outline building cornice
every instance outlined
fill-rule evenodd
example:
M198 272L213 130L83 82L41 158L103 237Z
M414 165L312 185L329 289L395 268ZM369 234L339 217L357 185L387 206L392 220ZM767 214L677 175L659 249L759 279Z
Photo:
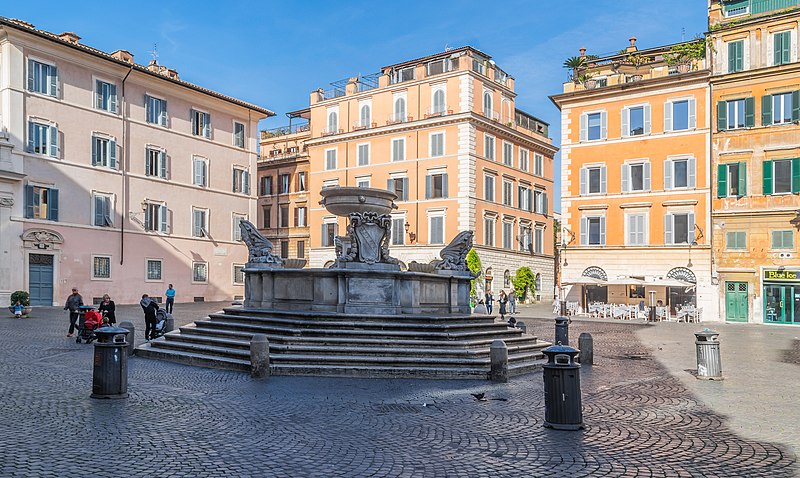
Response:
M763 67L756 69L752 69L735 73L728 73L711 76L710 81L713 86L724 85L731 83L738 83L744 81L767 79L774 80L776 75L783 75L792 76L796 79L800 73L800 63L795 62L784 65Z

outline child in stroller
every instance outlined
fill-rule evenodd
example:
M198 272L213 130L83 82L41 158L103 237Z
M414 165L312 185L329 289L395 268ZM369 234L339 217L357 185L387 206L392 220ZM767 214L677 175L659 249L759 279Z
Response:
M88 344L95 340L96 336L94 331L102 326L103 319L101 314L93 309L91 306L81 306L81 315L78 326L78 332L76 340L76 343L80 343L83 341Z
M156 323L153 330L153 339L163 336L166 332L166 324L167 318L171 316L163 309L158 309L156 312Z

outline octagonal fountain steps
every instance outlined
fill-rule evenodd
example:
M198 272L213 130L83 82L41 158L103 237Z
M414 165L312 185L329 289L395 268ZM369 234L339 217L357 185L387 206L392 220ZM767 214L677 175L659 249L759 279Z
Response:
M519 375L538 369L545 362L541 350L549 344L487 316L453 315L402 315L370 316L338 313L273 311L235 307L183 327L138 348L136 355L192 365L246 371L250 368L249 341L253 334L266 334L270 343L271 374L277 375L351 376L358 377L445 378L487 379L490 368L489 350L493 340L502 339L508 346L510 375Z

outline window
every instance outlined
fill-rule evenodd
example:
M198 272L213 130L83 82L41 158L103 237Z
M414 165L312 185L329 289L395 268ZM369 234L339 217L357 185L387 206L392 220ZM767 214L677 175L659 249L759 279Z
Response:
M363 104L360 106L359 121L359 126L363 128L368 128L371 124L371 108L369 104Z
M391 242L392 245L404 245L405 231L404 233L405 223L405 217L392 217Z
M196 208L192 208L193 217L192 226L193 224L192 235L194 237L207 237L209 236L207 220L208 218L208 211L205 209Z
M650 105L640 106L622 109L622 136L625 137L650 134L651 130L651 122Z
M271 228L271 207L266 206L262 208L262 212L263 228L267 229Z
M792 35L792 31L785 31L783 32L775 33L773 36L773 44L774 48L773 53L773 65L781 65L791 63L791 57L792 43L791 39Z
M520 225L520 251L523 251L531 253L534 249L533 246L532 231L530 225ZM541 230L540 228L536 230Z
M204 187L208 187L208 164L207 160L197 157L193 157L193 184L199 186Z
M164 233L167 233L168 213L167 206L163 204L146 202L145 205L145 214L144 227L146 231L152 231Z
M720 131L731 129L751 128L755 126L755 100L752 96L747 98L717 102L717 129Z
M664 163L664 188L667 190L682 188L692 188L696 187L696 162L695 158L687 158L685 159L678 159L666 160Z
M159 177L163 179L167 179L167 164L166 151L159 149L150 147L146 147L145 152L145 175L153 177Z
M333 134L337 133L338 129L338 113L334 110L329 110L327 120L327 134Z
M796 193L800 192L800 158L793 159L763 161L763 195L790 193Z
M472 64L472 70L482 75L486 75L486 71L485 60L483 60L473 59Z
M484 191L484 198L486 201L493 202L495 201L495 175L485 174Z
M233 180L232 191L236 193L250 194L249 183L249 172L244 169L233 167Z
M117 113L117 100L116 85L99 80L95 80L95 108L98 109L113 113Z
M443 156L444 154L444 133L442 132L430 134L430 157Z
M626 163L622 165L622 171L621 175L622 181L621 188L623 193L634 192L649 191L651 186L650 167L650 162L644 162L642 163Z
M393 70L391 78L393 84L396 83L413 80L415 77L414 66Z
M603 112L587 113L582 114L580 118L581 123L580 128L580 141L592 141L606 139L607 137L607 113L603 110Z
M772 238L771 249L794 249L793 240L793 230L776 230L771 232Z
M452 71L454 67L452 60L448 58L436 60L426 63L426 72L427 76L431 76L440 74L446 72Z
M784 93L780 94L772 95L772 124L785 124L793 122L793 93Z
M207 113L193 109L191 112L192 134L196 136L202 136L206 138L211 138L211 117L209 113Z
M338 223L334 222L322 224L322 247L333 247L335 238L338 232Z
M434 173L426 176L426 199L448 198L448 177L447 173Z
M513 144L505 142L503 142L503 163L508 166L513 166Z
M605 166L599 166L597 167L585 167L580 170L580 195L595 194L606 194L606 182L607 174Z
M548 202L547 193L544 191L536 190L533 192L534 196L534 212L540 214L547 215L548 211Z
M493 216L489 217L484 217L484 244L487 246L494 246L495 228L496 218Z
M146 119L147 123L159 125L165 127L167 126L167 101L147 95L145 96L146 112Z
M192 282L203 283L207 282L208 278L208 264L205 262L192 262Z
M307 172L300 172L297 174L297 178L296 191L298 192L302 192L307 190L307 182L306 180L307 176Z
M739 40L737 41L731 41L727 43L728 61L728 73L732 73L739 72L744 70L744 40Z
M627 245L638 246L646 245L646 223L647 223L645 214L629 214L627 217Z
M504 221L502 225L502 230L503 238L502 236L503 246L504 249L513 249L513 222Z
M307 207L296 207L294 211L294 215L295 227L307 227Z
M280 257L283 259L287 259L289 256L289 241L287 240L281 240L280 243Z
M43 219L47 220L58 221L58 190L53 188L42 187L30 185L25 185L25 217L31 219Z
M30 59L28 61L28 90L35 93L39 93L55 97L59 95L57 67Z
M116 163L117 151L116 142L113 140L105 137L93 136L92 139L92 166L100 166L112 169L116 169L117 165Z
M695 221L693 213L673 213L664 216L665 222L665 244L692 244L695 239Z
M112 196L98 193L93 193L93 202L92 206L93 210L93 226L109 227L113 225L112 219L113 217Z
M408 200L408 177L403 177L401 178L392 178L388 179L387 184L387 190L394 192L397 196L397 200L402 201Z
M533 211L532 200L532 193L531 189L527 186L518 186L518 208L528 211Z
M429 213L429 244L444 244L444 230L445 218L444 213Z
M93 256L92 259L93 266L92 269L92 279L110 279L110 268L111 260L110 256Z
M330 149L325 151L326 163L325 170L332 170L336 169L337 165L337 149Z
M290 182L291 174L279 174L279 194L290 194Z
M234 146L241 148L245 148L245 125L238 122L234 122L234 127L233 142Z
M242 241L241 227L240 226L241 222L247 219L245 215L237 214L234 213L232 217L232 241Z
M538 227L533 231L535 232L534 251L537 254L544 254L544 228Z
M297 241L297 258L305 258L305 241L300 240L302 241Z
M694 98L684 100L670 101L665 104L665 131L682 131L696 128L696 102Z
M390 122L399 123L405 122L407 117L406 112L406 99L405 95L401 95L394 98L394 115Z
M629 295L628 293L629 298L644 298L645 296L645 286L641 285L632 285L630 286L629 287Z
M358 144L357 147L357 161L359 166L364 166L369 165L370 161L370 144Z
M543 167L543 155L536 153L534 155L534 175L539 176L544 176Z
M405 138L396 138L391 140L392 148L392 161L401 161L405 160Z
M371 180L368 176L366 177L356 178L356 186L362 188L370 188L371 184Z
M278 228L287 228L290 226L289 219L289 205L281 205L279 207Z
M432 93L432 106L431 113L434 115L440 115L446 113L445 96L445 92L443 88L435 88Z
M519 168L524 171L529 171L529 151L524 149L520 148L519 153Z
M262 176L260 183L260 195L264 196L271 195L273 190L272 186L273 182L273 176Z
M580 241L581 245L605 245L606 240L605 221L605 217L585 217L581 218L581 224Z
M737 197L746 196L746 162L738 162L718 165L718 198L731 197Z
M725 246L727 250L746 250L746 231L731 231L726 233L726 242Z
M59 151L58 130L56 126L31 120L28 124L28 152L50 156L56 158L59 156Z
M245 275L243 271L244 266L240 264L233 264L233 285L244 285Z
M513 206L513 182L503 180L503 204L507 206Z
M489 91L484 91L483 96L483 108L484 116L491 119L493 116L493 102L492 93Z
M493 136L485 135L484 147L484 156L488 159L494 161L495 159L495 139Z
M162 281L162 269L163 267L162 260L158 259L146 259L146 281Z

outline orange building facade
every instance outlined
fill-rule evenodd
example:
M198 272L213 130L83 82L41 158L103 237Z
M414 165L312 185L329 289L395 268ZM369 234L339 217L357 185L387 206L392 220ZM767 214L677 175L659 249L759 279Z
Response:
M489 56L468 46L382 68L379 74L334 83L334 90L311 92L310 111L311 137L306 142L310 163L309 222L311 226L309 259L311 266L320 267L335 259L333 237L344 232L345 220L331 215L319 205L321 187L356 186L391 189L398 195L392 225L391 254L406 264L412 261L429 262L462 230L475 231L475 248L481 260L487 288L497 293L511 288L511 279L519 267L529 266L537 279L536 296L542 299L554 297L554 246L552 238L553 158L556 150L547 134L548 124L515 108L514 79L498 67Z

